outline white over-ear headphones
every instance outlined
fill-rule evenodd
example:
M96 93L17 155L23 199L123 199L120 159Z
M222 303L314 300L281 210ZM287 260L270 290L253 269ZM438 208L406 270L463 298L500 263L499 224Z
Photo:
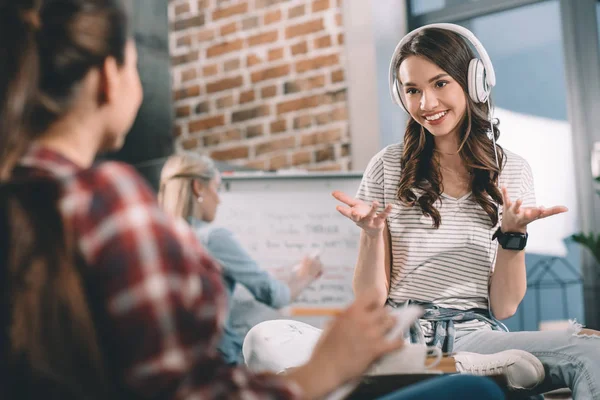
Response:
M457 33L473 45L480 58L473 58L470 62L468 69L468 93L471 99L476 103L482 103L488 100L492 88L496 83L496 78L492 63L484 47L471 31L459 25L447 23L438 23L423 26L416 29L405 35L396 47L390 62L389 71L389 82L390 94L394 103L400 105L406 110L400 91L400 84L397 75L399 65L400 51L404 45L408 42L419 32L425 29L434 28L443 29Z

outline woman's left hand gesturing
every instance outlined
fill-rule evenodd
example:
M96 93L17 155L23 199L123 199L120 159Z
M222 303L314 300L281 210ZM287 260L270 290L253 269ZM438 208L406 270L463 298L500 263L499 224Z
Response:
M525 233L527 225L531 222L568 211L567 207L563 206L555 206L550 208L546 208L542 206L536 207L521 207L522 203L521 199L512 202L507 191L506 187L502 187L502 193L504 205L502 222L501 226L502 232L521 232Z

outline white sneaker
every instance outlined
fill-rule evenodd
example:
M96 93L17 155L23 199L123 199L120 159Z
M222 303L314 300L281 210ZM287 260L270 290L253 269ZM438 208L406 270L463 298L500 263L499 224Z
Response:
M498 375L504 375L507 380L508 388L512 390L526 389L529 390L535 387L543 381L545 377L545 373L543 365L536 357L529 353L521 350L509 350L493 354L480 354L465 352L458 352L453 356L456 362L456 368L458 372L481 376Z

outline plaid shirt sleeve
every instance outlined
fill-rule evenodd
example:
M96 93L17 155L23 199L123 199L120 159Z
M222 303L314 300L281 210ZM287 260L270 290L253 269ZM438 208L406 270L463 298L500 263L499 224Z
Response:
M242 368L233 368L225 365L216 351L226 314L226 299L219 268L205 253L192 232L183 221L175 222L159 209L154 194L132 168L123 164L110 162L81 173L69 184L61 206L72 217L80 251L90 270L92 283L90 302L96 300L106 321L98 326L108 357L110 367L115 368L128 390L138 397L158 399L288 399L300 397L299 388L273 375L254 375Z

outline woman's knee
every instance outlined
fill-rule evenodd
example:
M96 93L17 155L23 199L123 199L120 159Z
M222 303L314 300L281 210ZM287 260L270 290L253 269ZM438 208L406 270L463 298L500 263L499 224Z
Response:
M288 368L295 367L307 361L320 335L320 330L302 322L290 320L272 320L262 322L251 328L244 339L242 351L246 365L252 370L256 372L268 371L275 372L280 372Z

